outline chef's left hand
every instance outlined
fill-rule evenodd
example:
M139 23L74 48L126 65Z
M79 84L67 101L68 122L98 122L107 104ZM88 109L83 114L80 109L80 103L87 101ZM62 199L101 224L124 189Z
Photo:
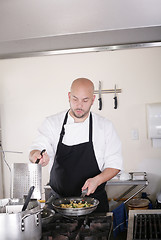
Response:
M120 170L119 169L111 168L105 168L101 173L92 178L87 179L85 183L82 188L82 191L86 189L87 187L88 189L88 191L86 195L89 195L95 192L96 188L103 183L108 181L112 178L117 175Z
M97 177L95 177L87 179L85 183L82 188L82 191L86 189L87 187L88 189L88 191L86 195L88 196L89 195L95 192L95 191L99 184Z

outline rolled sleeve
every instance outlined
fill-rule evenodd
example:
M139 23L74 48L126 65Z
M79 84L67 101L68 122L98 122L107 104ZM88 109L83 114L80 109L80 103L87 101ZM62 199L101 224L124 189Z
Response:
M94 145L94 149L98 165L100 170L102 171L106 168L113 168L121 170L123 169L123 165L122 150L121 142L113 125L112 122L107 119L94 114L94 140L93 138Z
M46 149L47 153L48 154L50 159L49 164L49 172L53 164L59 139L61 129L65 115L66 111L61 112L61 113L50 116L46 118L38 129L37 135L30 148L30 151L34 150L38 150L43 151L41 150Z
M55 150L53 144L54 143L53 138L53 133L52 135L53 128L52 130L50 122L47 117L43 122L42 124L38 129L37 137L35 139L32 143L30 150L38 150L43 151L41 150L46 149L47 152L50 158L50 159L54 159L53 158L55 154Z
M107 128L106 131L105 139L106 137L105 144L105 148L104 159L105 165L104 163L104 168L113 168L117 169L122 170L123 166L122 161L123 163L122 158L121 142L114 128L112 123L110 123L107 131Z

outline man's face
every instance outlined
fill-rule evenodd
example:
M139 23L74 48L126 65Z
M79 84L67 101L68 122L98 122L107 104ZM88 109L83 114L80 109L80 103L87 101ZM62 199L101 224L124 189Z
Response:
M92 92L91 89L86 88L81 86L82 87L72 89L71 92L68 93L70 106L71 113L73 116L75 118L84 120L88 115L91 107L94 101L95 97Z

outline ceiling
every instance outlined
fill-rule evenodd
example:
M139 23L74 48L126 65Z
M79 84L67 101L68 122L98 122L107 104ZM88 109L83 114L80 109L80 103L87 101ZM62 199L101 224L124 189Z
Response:
M153 43L157 44L161 42L161 0L120 0L122 1L114 0L49 0L0 0L0 58L21 56L24 54L52 52L61 50L84 49L88 50L99 47L107 48L108 46L134 44Z

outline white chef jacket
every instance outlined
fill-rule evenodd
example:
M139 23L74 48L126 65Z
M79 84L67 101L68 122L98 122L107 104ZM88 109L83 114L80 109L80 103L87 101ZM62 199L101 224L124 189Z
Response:
M105 118L94 113L92 113L93 125L93 145L96 158L100 171L102 171L106 168L113 168L121 170L123 165L121 149L121 143L119 138L111 122ZM33 142L30 151L35 150L41 150L46 149L47 152L50 158L49 167L49 171L53 164L58 142L59 140L60 134L65 116L66 111L47 117L42 124L38 130L38 134L36 138ZM70 146L90 141L89 140L89 117L83 122L75 123L73 118L68 113L68 117L66 125L64 126L65 130L65 134L62 142L66 145Z

